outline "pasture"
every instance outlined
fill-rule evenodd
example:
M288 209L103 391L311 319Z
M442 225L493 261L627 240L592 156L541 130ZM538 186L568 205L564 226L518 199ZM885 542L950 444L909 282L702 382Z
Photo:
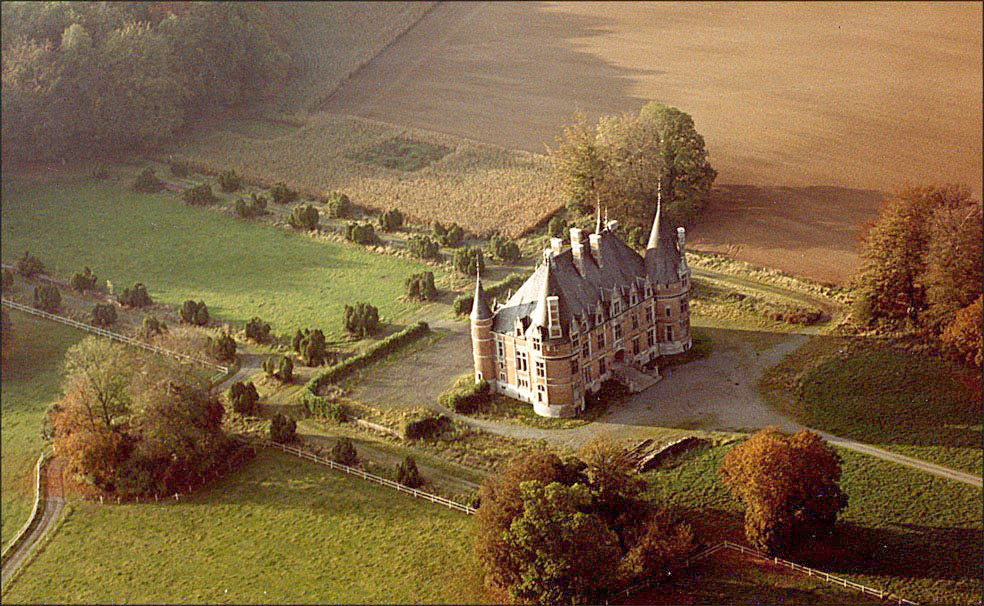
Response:
M180 503L107 506L79 502L47 546L4 595L4 603L286 603L473 603L487 600L471 565L470 520L468 516L272 451L262 451L254 462Z
M241 325L255 315L272 324L274 334L292 334L296 328L320 328L337 338L342 332L343 305L366 300L379 308L383 323L405 323L418 304L401 302L405 277L432 267L389 255L377 254L355 245L319 240L262 223L240 220L226 214L186 206L175 194L137 194L129 189L130 181L104 182L81 176L31 176L20 174L4 174L1 257L11 264L27 250L42 260L53 275L66 279L87 265L103 280L110 280L118 290L139 282L145 283L153 300L177 306L187 299L205 300L212 317Z
M921 603L977 603L984 588L980 574L982 546L981 490L976 488L838 448L844 462L841 486L851 499L840 517L842 530L828 561L823 550L800 552L790 559L868 586L882 589ZM718 471L723 457L732 445L722 445L698 453L673 468L657 472L650 480L650 493L653 499L687 519L709 544L725 538L744 542L741 504L731 497L720 481ZM719 599L730 599L730 590L725 590ZM850 604L862 600L861 593Z
M34 466L44 446L40 433L42 419L50 403L61 395L62 363L64 354L70 346L83 338L85 334L73 328L38 318L21 312L6 310L10 315L12 326L9 357L4 364L0 392L0 460L2 527L0 542L6 544L29 517L34 495Z

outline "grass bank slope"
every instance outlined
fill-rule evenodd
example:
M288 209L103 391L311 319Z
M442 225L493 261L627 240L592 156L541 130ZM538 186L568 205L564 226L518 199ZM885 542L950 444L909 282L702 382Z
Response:
M84 333L68 327L9 309L12 327L9 359L4 363L0 388L0 474L2 485L0 504L2 527L2 543L7 544L29 515L34 493L34 465L43 448L43 442L40 435L41 421L49 404L59 397L64 353L72 345L84 337Z
M140 194L130 191L128 183L101 182L87 177L33 177L3 174L2 258L10 264L28 250L44 262L49 271L65 279L89 265L101 280L111 280L118 290L143 281L154 300L179 306L186 299L205 300L212 316L239 324L256 315L271 323L275 333L288 334L298 328L315 327L337 336L341 331L344 305L365 300L377 306L384 322L417 305L401 302L405 277L430 268L424 265L340 243L321 241L270 226L184 205L174 194Z
M470 517L278 453L261 451L256 461L214 485L209 491L177 504L110 506L76 503L74 511L46 548L4 595L4 602L53 603L399 603L468 603L482 600L480 583L470 570Z

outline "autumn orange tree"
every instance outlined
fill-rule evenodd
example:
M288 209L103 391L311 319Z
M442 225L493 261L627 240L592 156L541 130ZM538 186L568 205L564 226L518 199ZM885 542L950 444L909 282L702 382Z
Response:
M839 513L847 504L848 498L838 485L841 474L840 456L813 431L802 430L791 436L783 433L778 427L768 427L757 432L746 441L732 448L725 457L720 470L724 483L745 505L745 535L752 545L771 554L784 552L801 540L819 538L831 534Z
M480 492L481 503L476 516L476 556L484 568L488 585L520 602L569 603L601 600L608 591L666 572L693 550L693 532L641 498L642 483L636 476L623 447L599 439L582 450L580 457L562 460L550 452L536 451L516 456L501 473L489 475Z

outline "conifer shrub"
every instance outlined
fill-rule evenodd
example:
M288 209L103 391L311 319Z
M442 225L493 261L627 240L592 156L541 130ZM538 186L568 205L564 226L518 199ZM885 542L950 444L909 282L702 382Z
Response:
M206 206L215 203L218 199L213 193L210 185L206 184L201 184L187 189L182 193L182 198L186 204L194 206Z
M274 203L281 204L287 204L296 201L298 197L298 192L288 188L284 182L277 182L270 191L271 197Z
M344 326L347 331L352 334L359 337L364 337L368 336L377 330L379 326L379 316L378 309L369 303L365 302L358 302L353 306L345 305L344 312Z
M271 337L271 327L269 323L264 323L260 317L253 317L246 323L245 330L246 337L258 343L265 343L269 341Z
M296 437L296 421L293 419L282 414L278 413L271 419L270 434L270 439L275 442L283 444L291 442Z
M520 258L520 251L518 245L514 242L502 236L496 234L491 238L490 245L493 255L503 263L512 264L516 263Z
M440 222L435 221L432 227L433 235L441 245L453 248L457 248L463 244L465 235L463 228L454 222L448 227L443 226Z
M92 325L99 327L107 327L116 323L117 319L117 313L116 306L111 303L106 303L104 304L96 304L92 311Z
M218 178L219 185L223 192L231 193L239 190L242 184L241 179L233 170L228 170L220 174Z
M158 178L152 169L146 168L137 177L133 185L134 191L141 193L156 193L162 191L166 185Z
M298 229L312 230L317 229L319 222L319 212L313 205L298 206L293 209L288 221L291 227Z
M61 297L60 292L57 287L49 284L40 284L35 287L34 292L34 307L53 314L59 310L61 302Z
M255 416L259 411L259 396L257 390L252 382L234 382L230 388L228 396L234 411L241 414Z
M172 175L176 177L183 178L188 176L190 172L188 166L184 163L177 160L171 159L169 162L169 168Z
M188 324L200 326L204 326L208 324L209 320L209 313L206 304L202 301L196 302L192 300L186 300L182 305L179 312L182 321Z
M408 250L415 256L422 259L440 260L439 243L434 239L425 235L414 235L408 241Z
M332 447L331 454L331 459L336 462L350 467L355 466L359 463L358 455L354 445L349 438L342 438Z
M328 216L332 218L352 218L355 214L354 206L349 198L346 194L339 192L332 192L328 197L326 201L328 208Z
M222 362L234 362L237 349L237 345L235 341L230 335L224 333L216 339L210 337L208 341L208 350L216 359Z
M97 276L93 273L89 267L85 267L83 272L76 272L72 277L70 281L70 285L73 290L83 293L96 288Z
M397 465L396 470L396 476L397 482L411 488L417 488L423 485L424 481L418 470L414 457L411 455L407 455L402 462Z
M40 274L45 274L46 271L41 261L25 250L24 256L18 260L16 267L19 274L25 277L30 278Z
M485 269L485 265L483 255L481 249L477 248L465 248L455 251L452 261L454 269L466 275L473 276Z
M407 278L405 282L407 296L413 299L428 301L436 300L438 293L435 285L433 271L421 272L423 273L414 274Z
M355 243L365 245L375 245L381 243L372 224L359 222L347 222L345 234L346 239Z
M380 215L379 220L381 230L385 232L395 231L401 228L404 223L404 216L402 212L396 209L392 209L384 212Z
M124 289L123 293L118 298L120 303L129 307L138 308L148 307L154 303L147 292L145 285L141 283L136 283L132 289Z

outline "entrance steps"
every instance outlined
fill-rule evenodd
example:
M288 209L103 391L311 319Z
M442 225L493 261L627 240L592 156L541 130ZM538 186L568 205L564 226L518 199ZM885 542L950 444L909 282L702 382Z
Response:
M655 385L662 378L659 374L658 370L654 370L647 373L636 367L622 363L614 363L612 366L612 372L616 380L617 380L628 388L631 393L637 393Z

